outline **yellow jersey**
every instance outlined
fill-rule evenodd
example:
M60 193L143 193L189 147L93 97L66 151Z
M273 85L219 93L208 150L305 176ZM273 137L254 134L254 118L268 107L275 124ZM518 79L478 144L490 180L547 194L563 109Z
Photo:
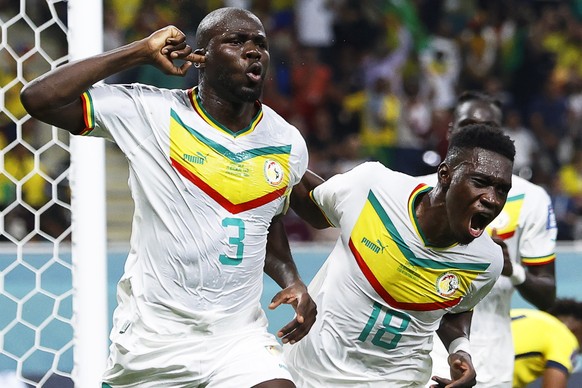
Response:
M542 375L545 369L550 367L560 369L567 373L571 373L574 368L574 363L579 351L579 345L575 336L562 322L552 315L542 311L531 309L513 309L511 312L513 341L515 350L514 376L513 383L513 388L524 387Z

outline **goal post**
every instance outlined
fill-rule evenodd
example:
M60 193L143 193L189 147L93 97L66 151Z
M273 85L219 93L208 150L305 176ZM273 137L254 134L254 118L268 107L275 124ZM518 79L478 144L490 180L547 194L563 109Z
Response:
M107 307L106 236L105 179L105 147L103 139L77 137L73 136L70 140L71 158L70 175L71 197L72 234L73 323L74 337L74 357L73 380L77 387L97 388L101 386L101 375L104 369L107 353L107 343L108 311ZM103 52L103 12L101 0L68 0L68 36L70 61L81 59Z
M25 113L19 98L21 88L38 76L67 62L100 53L103 46L103 0L11 0L0 6L0 380L4 384L11 379L35 388L62 387L99 388L107 356L109 315L107 303L107 246L105 192L105 145L103 139L72 137L66 132L35 120Z

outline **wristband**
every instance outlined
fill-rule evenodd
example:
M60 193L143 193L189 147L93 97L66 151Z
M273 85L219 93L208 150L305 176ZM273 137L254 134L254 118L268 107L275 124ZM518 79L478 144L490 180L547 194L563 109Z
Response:
M526 272L524 267L518 264L514 264L513 267L513 271L509 278L513 286L517 286L522 284L525 282L526 278Z
M470 342L468 338L464 337L458 337L450 343L448 350L449 354L451 354L455 353L459 351L463 351L469 354L470 354Z

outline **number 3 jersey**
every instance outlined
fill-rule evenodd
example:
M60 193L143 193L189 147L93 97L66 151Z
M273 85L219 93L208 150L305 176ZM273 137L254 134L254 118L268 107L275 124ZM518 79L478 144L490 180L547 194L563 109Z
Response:
M429 353L432 347L432 333L438 328L441 317L448 312L457 313L470 310L485 296L501 273L503 261L501 249L485 234L468 244L440 248L429 246L418 224L414 209L415 200L432 188L414 178L388 169L375 161L361 165L346 173L335 176L313 190L312 196L332 225L341 228L341 235L329 257L310 285L309 290L318 307L317 321L307 336L296 344L284 346L287 362L294 376L307 382L297 386L419 386L429 380L431 370Z
M259 316L267 233L272 218L285 210L291 188L300 180L307 167L307 148L299 131L266 106L256 103L257 113L247 128L235 133L215 121L202 107L196 90L166 90L139 84L126 85L102 85L93 87L82 96L85 110L86 134L114 140L129 161L129 184L135 204L130 250L118 289L119 306L114 316L114 323L118 328L138 315L145 328L153 333L173 335L214 329L212 325L229 320L235 326L254 321Z

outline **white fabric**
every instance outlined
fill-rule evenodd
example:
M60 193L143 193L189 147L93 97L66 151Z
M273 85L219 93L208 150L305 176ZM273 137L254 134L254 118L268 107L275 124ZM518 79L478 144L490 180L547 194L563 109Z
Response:
M341 228L341 235L329 257L308 288L318 307L318 317L309 334L295 345L283 345L286 359L294 378L305 382L298 387L326 387L350 385L359 387L418 386L428 382L431 367L429 353L432 347L432 333L437 329L441 318L446 312L461 312L471 310L477 302L487 294L500 274L502 266L502 250L485 234L468 245L434 249L426 246L414 218L409 215L409 199L418 186L418 181L414 178L388 169L377 162L363 164L344 174L334 176L314 190L313 197L331 222ZM455 274L467 290L458 291L462 296L459 304L444 308L431 302L447 300L439 295L439 284L430 280L430 269L403 259L402 255L388 248L394 244L400 244L400 250L410 252L409 260L427 260L433 268L446 267L447 274ZM371 257L379 258L380 262L394 263L396 269L384 274L390 278L384 283L385 291L399 300L389 304L371 283L354 256L352 245ZM376 214L385 212L384 225L390 225L391 232L382 231L374 224L365 231L370 240L363 244L358 233L375 220L368 212L366 217L361 216L374 200L370 200L372 195L377 201ZM466 263L483 266L478 274L460 269ZM418 306L423 303L430 304L430 308L422 309ZM397 307L406 304L408 309Z
M470 338L472 353L472 360L477 372L477 387L512 387L514 354L511 332L510 307L514 289L509 278L501 276L490 293L476 307L473 314ZM508 195L508 203L523 196L514 236L504 240L507 246L512 262L521 267L521 259L546 256L555 253L556 226L550 199L544 189L513 174L512 179L512 187ZM449 377L449 367L446 361L447 351L436 336L434 350L430 353L433 360L433 375ZM501 228L510 217L506 211L508 204L490 226ZM431 185L436 183L436 173L419 179Z
M122 86L100 85L89 90L95 114L95 129L89 134L113 139L128 159L130 171L129 184L135 204L130 250L118 288L118 303L113 320L111 357L124 348L140 348L144 355L165 343L176 344L179 352L182 343L247 329L265 333L267 324L260 306L267 231L272 217L284 210L290 188L299 181L307 166L307 151L305 143L298 130L286 122L267 106L261 106L264 115L255 128L239 136L220 129L205 119L194 109L188 91L160 89L144 85L135 84ZM181 134L188 128L210 146L202 152L183 155L209 170L202 170L218 193L223 180L239 179L239 187L252 189L261 180L268 180L266 167L253 165L251 156L271 147L290 147L288 191L259 206L233 213L178 171L170 158L171 152L180 146L170 133L171 118L182 120ZM233 257L242 254L242 260L236 265L222 265L221 256ZM214 161L225 163L226 155L233 158L232 163L218 173L214 169ZM132 335L135 331L126 329L136 324L139 335ZM250 154L249 160L238 161L234 156L246 157ZM105 381L115 383L106 374ZM114 360L110 360L109 367L113 368ZM172 359L171 350L166 358Z

